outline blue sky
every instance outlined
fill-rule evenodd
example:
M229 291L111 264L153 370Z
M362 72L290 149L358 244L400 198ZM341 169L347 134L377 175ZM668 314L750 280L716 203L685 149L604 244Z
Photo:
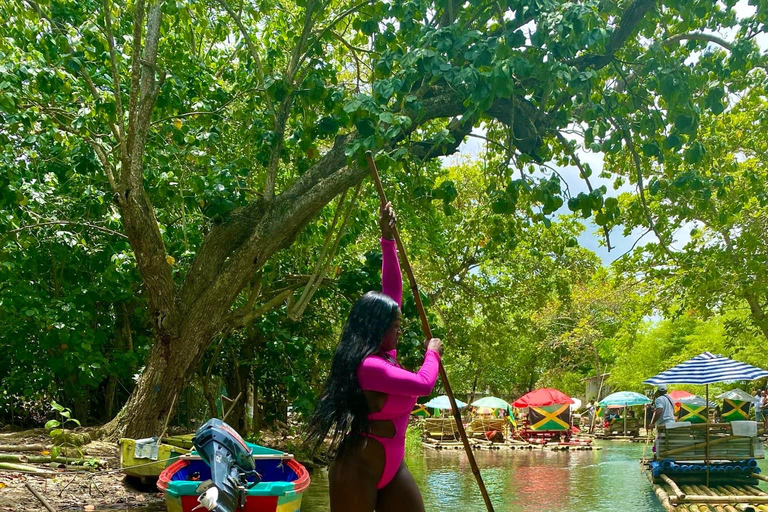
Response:
M651 233L643 236L645 229L637 229L628 236L624 236L622 228L615 228L610 234L612 249L609 253L605 244L604 235L590 218L584 221L586 229L579 238L579 244L595 252L602 260L604 265L608 265L631 249L632 245L639 239L638 247L655 239L655 235ZM590 180L594 188L605 185L610 195L633 191L634 187L628 184L617 190L613 190L613 180L598 177L603 168L603 154L587 152L582 149L577 152L582 162L589 164L594 172ZM484 150L485 141L479 138L469 137L460 145L458 153L444 160L447 165L468 158L478 158ZM586 184L579 176L579 170L574 166L556 167L555 167L568 185L571 197L583 192L588 192ZM754 15L755 7L749 5L747 0L741 0L735 7L738 18ZM681 248L689 239L690 228L684 227L677 232L672 247ZM768 49L768 34L763 33L756 37L756 42L762 50ZM736 29L722 31L716 34L728 40L732 40ZM571 213L565 204L558 213L566 214ZM476 129L475 133L483 135L483 129Z

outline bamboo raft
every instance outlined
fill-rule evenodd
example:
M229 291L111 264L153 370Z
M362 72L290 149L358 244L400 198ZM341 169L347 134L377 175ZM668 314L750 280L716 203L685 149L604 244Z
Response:
M657 461L670 461L676 464L700 466L707 460L713 461L713 471L706 464L708 476L700 471L683 472L673 474L657 473L655 477L650 463L644 465L644 469L660 502L666 511L707 512L768 512L768 494L759 488L759 482L768 482L768 477L755 472L750 472L739 462L764 458L764 448L758 437L753 437L734 435L730 423L694 424L685 427L669 428L660 427L656 441ZM726 471L721 471L726 463ZM733 460L733 468L729 467ZM764 432L758 431L758 436Z
M753 478L716 477L711 475L709 487L699 481L679 477L674 480L666 475L660 475L659 479L655 481L649 470L648 475L654 491L665 510L671 512L768 512L768 494L757 487L757 480L768 481L768 477L752 473Z
M537 444L518 442L491 443L475 440L471 440L471 445L474 450L537 450L560 451L594 451L601 450L602 447L589 444L571 444L559 443ZM426 448L436 450L463 450L463 443L455 441L441 441L432 439L422 440L422 445Z

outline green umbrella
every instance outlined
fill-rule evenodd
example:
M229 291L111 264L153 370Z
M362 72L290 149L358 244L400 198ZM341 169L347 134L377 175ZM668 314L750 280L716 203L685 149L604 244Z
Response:
M484 407L496 409L506 409L510 407L510 404L503 400L499 398L493 397L484 397L470 404L475 407Z

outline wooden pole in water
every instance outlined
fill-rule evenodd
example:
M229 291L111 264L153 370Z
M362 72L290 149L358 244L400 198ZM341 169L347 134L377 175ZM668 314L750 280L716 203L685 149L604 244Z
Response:
M623 434L625 438L627 435L627 419L628 407L625 402L624 413L624 423L623 421L624 430Z
M461 415L441 360L439 367L439 372L446 394L449 399L460 436L470 464L471 469L475 477L488 512L495 512L473 454L466 432L463 425ZM402 265L407 274L424 333L428 340L433 337L420 295L415 278L406 254L405 250L396 227L393 231L397 247L402 261ZM382 204L386 204L387 200L372 153L368 150L366 157L372 177Z

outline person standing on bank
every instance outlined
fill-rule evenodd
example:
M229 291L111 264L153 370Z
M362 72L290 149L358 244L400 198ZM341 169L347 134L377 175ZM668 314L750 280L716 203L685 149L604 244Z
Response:
M664 385L660 385L654 395L654 412L651 421L651 425L657 426L675 422L674 408L675 409L673 399L666 393L668 388Z
M443 348L441 339L433 338L427 341L424 363L418 372L412 373L402 368L396 360L396 348L401 332L402 278L394 238L396 215L388 202L379 209L382 256L382 292L371 291L365 294L353 305L343 330L323 392L308 426L307 441L317 448L331 435L330 451L336 453L329 470L330 510L337 512L425 512L422 496L404 460L406 430L411 411L418 397L430 394L437 379Z

